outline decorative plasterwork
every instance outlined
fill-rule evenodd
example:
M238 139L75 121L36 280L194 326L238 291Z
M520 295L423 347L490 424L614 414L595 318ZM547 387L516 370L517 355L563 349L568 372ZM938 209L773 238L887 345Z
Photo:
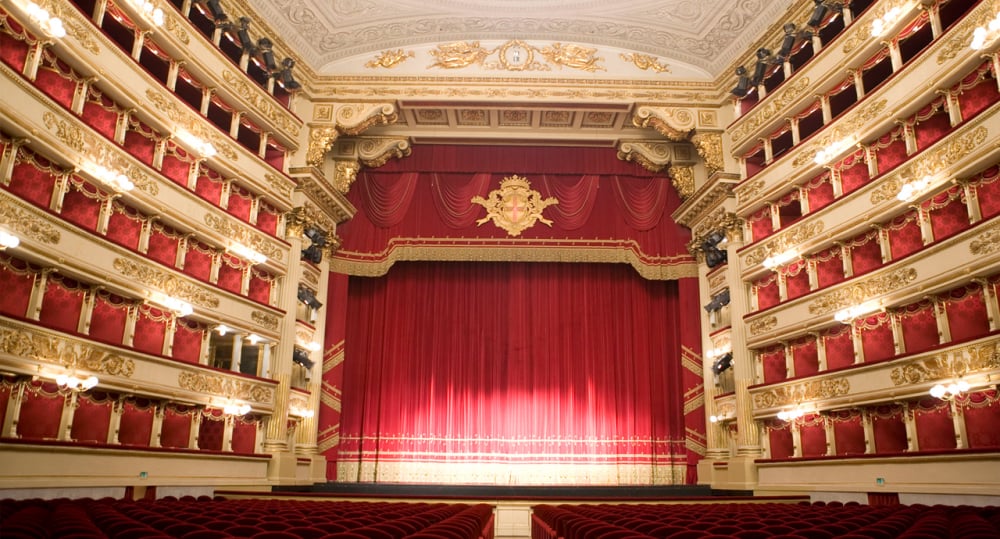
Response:
M631 63L636 67L642 70L650 70L657 73L670 73L670 68L668 64L661 62L659 58L649 55L638 53L621 53L620 57L623 61Z
M738 204L742 204L754 198L757 193L765 186L765 180L759 179L741 184L733 190L736 192Z
M607 70L601 63L605 60L597 55L597 49L575 44L554 43L540 47L530 44L519 39L514 39L492 49L483 48L478 41L459 41L438 45L429 52L436 59L429 68L458 69L475 66L488 70L519 71L551 71L553 67L574 69L590 72ZM488 60L496 54L496 61Z
M939 66L953 59L960 53L967 50L973 38L973 33L976 28L987 26L996 13L991 2L982 2L955 27L949 31L946 44L939 52L936 61Z
M1000 369L1000 340L987 343L979 343L959 348L928 357L916 358L899 367L893 368L890 375L893 385L899 386L938 381L987 371Z
M772 330L777 326L778 321L776 316L770 316L755 320L749 323L748 329L750 336L757 336Z
M360 171L360 166L356 161L350 160L335 160L334 165L334 178L333 180L334 188L344 195L348 194L351 186L356 180L358 172Z
M980 233L970 242L969 246L970 254L978 256L992 254L1000 250L1000 222L989 225L984 231Z
M257 324L269 330L277 330L280 320L278 316L273 314L254 310L251 314L251 319Z
M654 172L659 172L671 162L672 152L670 143L658 141L627 141L620 144L618 148L617 156L620 160L637 163L647 170Z
M742 259L745 267L753 266L761 263L769 256L783 252L789 249L794 248L819 235L825 227L823 220L815 220L806 222L787 231L773 236L745 254Z
M52 17L57 17L61 19L65 28L67 35L75 39L81 46L85 50L95 55L100 54L100 50L94 38L94 33L92 29L92 25L82 17L81 11L72 7L64 7L61 2L35 2L48 11Z
M698 153L703 159L709 176L725 168L723 151L722 136L720 132L697 132L690 138Z
M891 0L880 2L870 10L861 16L865 18L865 22L860 22L850 26L843 41L842 51L845 55L854 51L858 46L867 41L873 39L871 32L872 25L870 21L883 18L892 10L898 11L901 18L904 14L903 9L913 2L911 0Z
M850 383L846 377L830 378L780 386L758 393L753 394L754 407L758 409L767 409L780 407L833 398L848 394L850 390Z
M295 169L292 171L298 183L297 189L306 195L317 207L320 211L310 213L308 219L319 225L326 231L333 232L336 228L336 224L349 220L357 211L344 194L336 190L314 169Z
M864 279L860 282L850 285L822 295L809 304L809 312L814 315L821 315L864 303L877 297L900 289L916 280L918 272L912 268L901 268L891 272Z
M387 50L380 53L373 59L365 63L365 68L392 68L397 66L409 58L414 58L415 54L413 50L405 52L401 49Z
M391 159L395 158L399 159L409 156L411 152L411 146L408 139L403 137L365 137L360 139L357 147L358 151L358 157L362 164L370 168L377 168L383 165Z
M222 376L189 371L181 371L178 375L178 385L182 388L199 393L263 404L272 404L274 399L274 389L266 385L245 380Z
M738 120L730 132L731 137L735 146L741 145L746 137L757 132L762 125L775 119L783 109L798 101L804 92L808 89L810 82L809 77L801 77L790 86L768 96L763 106L756 107L746 116Z
M182 23L180 18L174 15L168 10L165 13L165 15L163 27L182 43L186 45L190 45L190 38L185 28L189 25L186 21Z
M522 231L531 227L538 221L551 227L552 221L542 216L542 210L551 205L558 204L558 200L554 197L542 198L541 194L536 190L531 189L530 182L525 178L515 175L503 178L498 189L492 190L486 199L478 195L471 198L471 202L484 206L488 215L476 221L477 225L481 225L491 220L496 226L505 230L512 236L518 236Z
M0 224L23 239L29 239L47 244L56 244L60 242L61 235L58 229L50 223L50 218L39 213L33 208L23 204L20 200L8 195L4 191L0 191Z
M691 110L656 106L639 106L633 118L633 124L637 127L650 127L671 141L685 141L696 126L695 116Z
M742 230L743 222L735 213L727 211L725 208L719 208L692 229L693 236L692 243L696 241L700 244L708 234L718 230L723 230L730 234L738 233Z
M706 219L705 214L713 210L718 211L717 207L723 203L728 198L732 196L732 188L740 182L737 174L717 173L709 177L709 181L697 188L696 193L683 202L679 208L672 213L672 217L676 222L693 230L697 233L703 229L702 221Z
M67 369L77 369L106 374L113 376L131 377L135 371L135 363L132 359L123 357L88 343L69 340L64 336L50 335L21 324L17 324L4 320L0 320L0 352L16 357L26 358L63 367Z
M985 141L988 135L987 127L979 126L973 130L963 134L957 138L950 139L947 143L928 152L924 152L912 162L906 165L872 191L870 198L871 204L876 204L890 200L894 200L904 184L911 181L919 180L927 176L935 177L948 169L957 162L973 151Z
M824 131L824 136L818 140L809 144L800 151L792 163L792 167L798 167L804 164L813 162L817 152L843 140L856 139L863 126L881 116L887 104L887 99L882 99L858 110L850 112L841 120L836 123L833 129L828 132Z
M285 109L275 105L273 98L254 85L249 84L247 77L244 73L237 74L225 68L222 74L225 82L238 96L249 103L254 113L259 114L268 120L277 127L297 138L301 132L302 122Z
M238 224L227 218L214 213L206 213L203 221L212 229L226 238L244 245L264 255L270 259L279 262L283 259L282 250L264 235Z
M295 183L286 177L268 173L265 175L265 179L269 187L286 199L290 198L296 185Z
M342 134L349 135L357 135L374 125L394 123L398 117L395 105L388 103L335 103L331 104L319 103L314 106L313 115L313 120L332 125L310 124L309 147L307 153L307 161L310 166L319 166L337 138Z
M714 294L726 286L728 280L726 271L720 271L713 274L710 274L708 278L710 293Z
M332 220L323 212L317 209L312 203L302 206L296 207L285 214L285 218L286 226L285 230L288 237L301 237L305 229L314 226L328 232L334 231L337 223ZM328 237L327 239L329 243L332 238Z
M117 257L113 263L113 267L124 276L134 280L141 284L157 290L169 296L208 308L217 308L220 303L220 298L197 285L172 274L144 263Z
M228 159L234 161L238 160L238 154L231 143L227 141L228 137L224 139L216 129L209 128L206 120L187 108L182 108L177 100L162 94L152 89L147 89L146 94L147 100L169 119L176 126L186 130L192 135L204 141L211 143L217 152Z
M694 165L674 164L669 165L668 174L675 188L682 199L685 199L693 195L696 189L694 170Z

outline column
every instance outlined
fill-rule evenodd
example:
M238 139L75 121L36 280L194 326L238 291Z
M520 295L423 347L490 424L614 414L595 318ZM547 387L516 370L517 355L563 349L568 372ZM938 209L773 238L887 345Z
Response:
M79 405L78 400L78 393L75 391L70 391L68 395L65 397L58 429L58 440L63 441L68 441L72 440L71 435L72 425L75 412Z
M25 387L29 380L25 379L19 381L9 395L6 412L3 419L2 434L4 438L17 438L17 425L23 400Z

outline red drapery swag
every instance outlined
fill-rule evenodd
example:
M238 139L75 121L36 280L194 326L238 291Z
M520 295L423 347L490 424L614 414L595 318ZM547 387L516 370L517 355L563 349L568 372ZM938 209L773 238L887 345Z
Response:
M629 262L648 278L665 279L696 276L694 262L684 247L690 239L689 231L673 222L669 215L681 202L667 177L648 172L635 164L618 160L615 153L606 149L578 148L527 148L430 145L416 147L410 157L361 173L347 196L359 210L351 220L337 229L344 242L333 258L333 270L346 274L371 276L384 274L394 262L408 260L501 260ZM515 237L490 222L476 224L488 214L485 208L471 201L476 196L487 198L490 192L500 188L501 179L514 175L526 178L542 198L555 197L559 202L541 212L552 226L538 222Z
M689 482L689 451L685 427L704 436L704 425L685 424L685 401L701 383L697 375L686 376L685 369L701 369L690 357L700 350L697 324L683 321L697 310L697 282L693 279L670 281L644 280L623 264L490 263L398 263L384 278L349 278L343 368L343 408L337 472L340 481L379 481L550 484L667 484Z

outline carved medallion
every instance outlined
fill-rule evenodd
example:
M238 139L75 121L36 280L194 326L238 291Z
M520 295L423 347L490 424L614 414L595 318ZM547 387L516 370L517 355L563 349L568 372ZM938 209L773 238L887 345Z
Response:
M542 211L547 207L559 202L553 196L542 200L541 193L530 188L530 183L527 179L515 175L502 179L499 189L491 191L486 199L477 195L471 199L472 203L481 204L487 211L487 215L476 222L480 226L491 219L496 226L505 230L512 236L518 236L523 230L532 227L537 220L551 227L552 222L542 216Z

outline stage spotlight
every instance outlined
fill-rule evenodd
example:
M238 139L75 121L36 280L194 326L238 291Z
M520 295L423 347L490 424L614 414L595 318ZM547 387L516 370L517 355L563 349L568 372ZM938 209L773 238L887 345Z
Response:
M278 75L280 84L287 90L297 90L301 88L301 85L294 78L292 74L292 69L295 64L294 59L285 57L282 61L282 68Z
M790 56L796 42L800 39L810 39L812 36L812 32L808 30L799 31L794 23L788 23L783 26L785 36L776 57L784 61Z
M216 22L221 22L226 20L227 16L222 7L219 0L207 0L206 5L211 15Z
M299 348L293 348L293 356L292 358L294 362L306 368L311 370L314 366L314 362L309 358L309 353L306 351Z
M757 60L754 73L752 80L753 85L758 85L763 80L768 68L772 63L773 58L772 53L769 49L761 48L756 51Z
M266 37L258 40L257 45L266 68L270 72L276 71L278 67L275 58L272 48L274 44Z
M321 246L314 244L303 250L302 249L300 258L306 260L315 264L319 264L322 260L323 254Z
M813 0L815 5L813 12L806 25L816 28L821 24L826 15L828 8L824 0Z
M321 247L327 245L326 232L316 227L310 227L304 230L304 234L313 244Z
M246 17L242 17L238 20L240 24L237 30L237 36L240 41L240 44L243 51L249 54L254 54L255 50L254 42L249 34L248 29L250 23L250 19Z
M714 374L718 375L731 367L733 358L732 353L726 353L715 361L712 366L712 370Z
M317 300L314 293L309 289L305 287L301 287L298 289L297 296L298 300L303 303L312 308L317 309L321 308L323 304Z
M736 68L735 72L738 77L738 81L736 87L731 90L731 92L734 96L742 98L749 93L753 86L751 79L747 75L747 70L743 65Z

